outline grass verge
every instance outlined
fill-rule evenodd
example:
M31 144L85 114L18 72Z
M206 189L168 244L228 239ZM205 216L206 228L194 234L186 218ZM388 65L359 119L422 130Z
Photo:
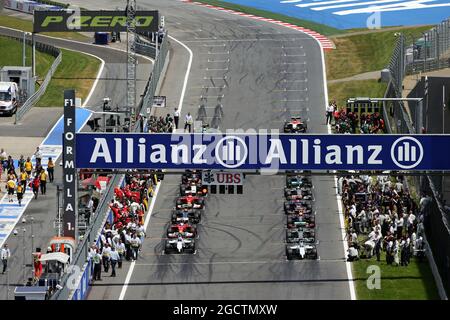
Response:
M336 100L338 106L345 106L348 98L353 97L383 97L387 87L386 83L379 82L378 80L357 80L353 81L348 81L336 83L328 84L328 89L330 100Z
M10 16L5 14L0 14L0 26L2 26L21 30L29 32L32 32L33 28L32 21L15 17ZM75 32L53 32L51 33L41 33L44 35L60 38L85 42L90 38L82 34Z
M62 106L63 96L63 92L65 89L72 88L76 90L76 95L84 100L89 93L94 82L101 63L99 60L91 56L67 50L62 49L62 60L55 73L43 97L39 101L36 106L41 107L53 107ZM73 75L74 78L69 79L65 79L69 75ZM84 80L80 80L75 78L84 78Z
M324 35L333 35L338 34L345 33L345 31L340 29L335 28L325 25L317 23L312 21L300 19L280 14L274 13L269 11L263 10L241 5L229 3L225 1L215 0L195 0L199 2L212 5L249 14L253 14L253 15L282 21L313 30Z
M23 44L20 42L10 38L6 37L0 36L0 48L2 48L0 58L0 68L4 66L23 66L22 56ZM39 78L42 79L44 78L51 66L55 58L49 54L38 51L36 51L36 72ZM31 66L31 46L26 46L26 66Z
M372 32L368 31L367 33L344 37L337 37L332 39L336 46L336 50L331 50L326 53L326 58L327 76L328 80L344 78L366 72L380 70L386 67L389 62L392 53L396 42L395 33L400 32L411 36L407 37L410 43L413 36L416 40L423 31L431 29L429 26L422 26L420 27L402 28L397 31L392 29L384 32Z
M353 275L356 280L355 287L357 295L357 299L362 300L438 300L439 296L435 284L428 262L425 260L421 262L414 258L408 266L397 266L387 265L384 252L381 253L381 261L377 262L374 258L368 260L364 259L352 263L353 267ZM367 279L373 273L367 273L367 268L372 265L379 266L381 271L381 289L369 289L367 285Z

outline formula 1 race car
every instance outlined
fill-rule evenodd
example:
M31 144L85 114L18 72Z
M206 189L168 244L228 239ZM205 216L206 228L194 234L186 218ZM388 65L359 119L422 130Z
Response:
M284 210L285 214L304 213L312 213L312 206L310 201L309 200L305 200L293 199L294 200L285 201L284 204Z
M286 187L289 188L312 188L312 183L310 179L306 177L300 176L286 176Z
M181 237L188 239L194 238L197 236L197 232L196 227L187 223L180 223L178 224L174 224L168 227L167 232L167 236L169 239Z
M318 257L317 250L316 246L311 244L307 244L301 241L299 243L295 244L290 244L286 245L286 255L288 260L301 259L299 260L308 259L317 259Z
M284 127L284 133L306 133L307 129L307 123L299 117L292 117L290 120L285 122Z
M191 182L187 184L181 184L180 187L180 195L183 196L191 195L196 196L207 196L208 192L208 188L200 183Z
M305 223L309 224L309 228L310 226L315 224L315 214L300 214L298 215L294 214L292 215L288 215L287 218L287 227L289 228L298 227L302 227L304 223Z
M316 242L315 239L315 230L310 228L295 228L291 229L287 229L286 232L286 242L289 243L296 243L302 240L306 243L310 243L313 244Z
M186 208L191 209L189 208L198 209L204 209L205 205L205 201L203 197L188 195L186 196L180 197L176 200L176 209L182 209Z
M178 239L170 239L166 240L165 245L164 253L166 254L179 253L183 253L194 254L196 250L195 247L195 240L191 239L185 239L181 237L178 237Z
M313 200L313 196L311 190L307 188L285 188L285 191L284 191L286 199L289 201L290 200L295 200L297 199L302 200Z
M197 184L197 183L201 183L202 179L202 173L201 171L191 170L186 170L186 171L182 176L181 183L182 185L186 185L191 183L193 182Z
M203 211L204 210L198 209L189 209L185 208L181 210L174 210L172 214L172 218L171 219L174 224L182 222L187 223L191 223L196 224L200 222Z

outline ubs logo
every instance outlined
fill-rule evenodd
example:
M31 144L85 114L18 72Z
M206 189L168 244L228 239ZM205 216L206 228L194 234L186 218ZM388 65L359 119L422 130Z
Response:
M401 137L394 142L391 148L391 157L394 163L399 167L403 169L410 169L414 168L420 164L423 158L423 147L421 143L415 138L411 137Z

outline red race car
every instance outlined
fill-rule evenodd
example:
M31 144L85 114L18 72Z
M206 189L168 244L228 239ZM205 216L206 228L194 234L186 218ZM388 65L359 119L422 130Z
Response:
M197 236L197 232L196 228L192 225L185 223L180 223L178 224L172 225L168 227L167 233L167 237L170 238L178 238L180 235L184 238L194 238Z

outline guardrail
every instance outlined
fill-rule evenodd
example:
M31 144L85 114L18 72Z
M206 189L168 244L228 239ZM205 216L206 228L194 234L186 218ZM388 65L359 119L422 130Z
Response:
M106 221L110 219L111 213L109 206L109 200L114 196L114 188L123 182L124 174L113 176L97 207L93 221L86 232L84 238L79 244L75 253L72 265L73 267L71 273L65 274L61 281L62 288L50 299L55 300L69 300L67 299L78 300L85 299L90 289L90 284L92 272L90 260L88 256L89 247L94 241L97 242ZM144 108L152 108L153 98L156 91L166 60L169 46L168 41L168 36L163 38L157 57L151 56L155 60L152 72L149 80L146 86L143 97L138 107L139 112L136 114L140 114ZM143 50L143 46L137 45L137 49L143 54L152 52L149 50ZM137 120L132 131L137 132L140 128L139 123ZM72 285L68 285L69 281L74 281Z
M423 33L422 39L412 39L412 48L407 49L406 40L409 35L399 34L389 65L391 76L385 95L388 98L402 98L404 76L450 67L450 18L430 30ZM450 256L450 249L446 245L450 240L450 216L446 214L439 192L435 187L440 185L439 177L427 175L419 177L414 177L411 183L420 193L425 193L431 195L431 204L426 209L425 227L427 243L430 249L427 255L441 299L447 299L446 291L450 293L450 275L448 271L448 260ZM409 115L403 102L399 101L391 104L389 108L390 112L385 115L388 123L392 118L393 122L388 125L393 132L400 134L413 134L421 132L420 124L416 124Z
M57 58L53 62L43 81L38 90L25 101L17 110L15 114L15 119L14 124L17 124L18 121L22 119L25 114L29 111L42 96L45 92L49 84L54 73L62 60L62 53L60 49L50 45L44 44L36 41L35 45L37 50L49 54ZM23 42L23 39L16 37L10 36L6 37L12 39ZM27 39L26 42L27 45L32 45L31 40Z

